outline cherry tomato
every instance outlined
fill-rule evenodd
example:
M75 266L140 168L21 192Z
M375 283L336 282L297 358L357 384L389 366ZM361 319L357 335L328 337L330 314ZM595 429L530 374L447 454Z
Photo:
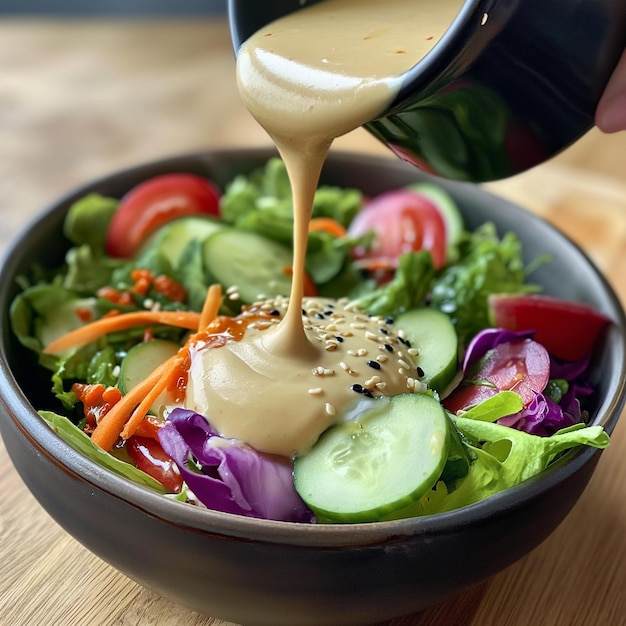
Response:
M560 360L573 361L581 359L592 349L602 330L610 323L610 319L589 305L544 295L510 295L501 294L489 296L488 302L494 326L511 330L535 330L534 339L546 347L549 353Z
M126 443L126 448L129 454L138 468L151 476L173 493L179 493L182 487L183 481L177 466L173 460L166 454L157 440L147 437L141 437L136 435L129 438Z
M220 191L213 183L202 177L193 174L175 173L158 176L141 183L132 189L121 199L118 209L114 214L107 231L106 242L107 253L111 256L125 258L131 257L148 234L157 227L173 219L187 215L199 214L219 215L219 205Z
M356 259L368 259L375 263L396 267L398 258L404 253L412 251L427 250L431 253L435 267L439 269L446 261L446 229L444 220L436 206L432 201L418 192L406 189L400 189L384 193L371 199L355 217L348 230L349 235L359 237L371 231L376 233L370 250L355 249Z
M450 412L455 413L494 395L499 391L510 390L519 394L525 407L533 400L535 394L543 391L548 382L550 373L550 358L546 349L535 340L525 339L500 344L488 352L477 371L472 373L471 380L478 383L460 387L443 400L443 404ZM483 380L488 384L479 384Z

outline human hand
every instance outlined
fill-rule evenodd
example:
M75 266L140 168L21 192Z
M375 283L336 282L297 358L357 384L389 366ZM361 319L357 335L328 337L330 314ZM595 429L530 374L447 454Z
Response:
M622 130L626 130L626 50L625 50L607 85L596 110L595 119L596 124L600 130L607 133L616 132Z

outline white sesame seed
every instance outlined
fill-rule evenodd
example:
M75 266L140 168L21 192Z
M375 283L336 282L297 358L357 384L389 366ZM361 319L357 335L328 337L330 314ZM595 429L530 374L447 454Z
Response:
M404 353L400 350L397 353L398 360L399 359L404 359L405 357Z
M419 351L417 348L413 348L413 347L408 349L408 354L413 357L415 357L419 355Z
M366 356L368 353L367 349L361 348L357 350L356 355L360 357Z
M347 355L352 356L357 356L357 352L353 350L348 350L346 351Z
M330 376L335 374L335 372L333 369L327 368L323 368L323 375L326 376Z
M366 331L365 333L365 337L370 340L378 342L379 338L379 336L374 333L370 331Z
M118 377L120 375L121 369L119 365L116 365L112 370L112 374L114 377Z
M398 329L397 333L398 337L403 338L401 339L406 339L406 335L404 331L402 329Z
M350 322L350 327L356 330L364 330L366 327L364 323L356 322L352 322L351 324Z
M235 292L228 295L228 299L231 301L236 301L240 299L240 297L239 293Z
M416 387L416 379L412 378L413 377L408 377L406 381L407 387L410 391L415 391Z
M326 413L330 416L335 416L336 414L336 409L334 405L330 403L326 403L325 405L325 409Z
M314 388L310 388L308 389L308 393L311 395L320 395L322 392L322 388L320 387L316 387Z
M345 362L341 361L340 363L339 361L339 366L345 371L349 371L350 369L350 368Z
M365 381L364 380L363 386L369 390L375 388L377 384L381 382L381 380L379 376L373 376Z
M387 385L387 383L381 381L375 385L376 389L381 390L381 391L385 389Z
M411 368L409 364L405 361L403 359L399 359L398 361L398 365L402 368L408 370Z
M388 358L385 354L381 354L381 355L376 356L376 361L380 363L385 363L388 359ZM381 347L382 349L382 346Z
M328 325L325 328L326 331L336 331L337 329L336 324L332 323Z
M338 347L339 344L336 342L329 341L325 344L324 349L327 351L335 351Z
M398 373L402 376L406 376L407 372L407 370L401 367L398 369Z
M239 291L238 287L235 285L231 286L226 289L226 294L231 295L229 294L235 293Z
M352 337L353 335L353 333L349 331L344 331L340 333L341 336L345 338Z

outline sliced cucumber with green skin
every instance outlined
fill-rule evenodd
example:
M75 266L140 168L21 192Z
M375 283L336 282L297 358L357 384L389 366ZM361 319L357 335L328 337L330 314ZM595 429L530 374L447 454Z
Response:
M121 365L119 381L118 385L122 393L126 393L149 376L156 368L178 352L180 346L175 342L162 339L153 339L136 345L129 350ZM151 412L157 412L158 408L163 402L160 398L151 408Z
M217 220L210 217L189 216L177 219L163 226L149 243L149 247L157 250L169 260L173 267L177 267L184 250L191 240L197 240L202 241L218 231L225 228L224 224Z
M209 237L204 244L204 260L208 273L225 288L236 286L242 303L253 303L261 293L269 297L280 295L288 296L291 288L291 277L284 269L292 267L292 252L289 248L256 233L231 229L225 229Z
M403 330L412 347L418 349L417 364L424 371L424 376L421 380L433 389L441 392L447 387L454 377L457 371L458 355L458 338L453 324L448 316L438 310L424 307L419 309L412 309L398 316L395 321L396 328Z
M297 492L314 512L329 521L344 522L361 522L376 521L418 500L436 483L446 463L448 443L448 423L444 409L434 398L424 394L403 394L389 398L372 400L370 409L357 420L340 423L326 430L310 451L294 460L294 479Z

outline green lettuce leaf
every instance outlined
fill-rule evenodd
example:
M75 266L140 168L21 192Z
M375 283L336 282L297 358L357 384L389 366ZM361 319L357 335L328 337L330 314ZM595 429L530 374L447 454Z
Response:
M411 309L423 306L426 296L429 292L434 274L434 268L431 255L425 251L405 253L399 257L397 270L393 279L386 285L376 288L370 293L357 299L356 302L360 308L374 315L387 316L394 316Z
M77 201L71 206L64 222L64 235L78 247L85 245L91 249L95 257L103 256L105 252L105 245L106 235L110 221L119 204L118 200L91 193Z
M110 454L92 442L89 436L65 417L50 411L40 411L39 414L60 437L73 448L100 465L137 484L160 493L167 493L167 489L160 483L144 472Z
M436 276L432 286L431 304L451 317L461 342L465 343L479 331L490 326L487 298L490 293L530 293L540 291L540 286L525 283L528 271L525 267L522 257L521 243L514 233L507 233L500 239L493 223L486 223L472 233L464 233L459 243L460 258L457 263L446 267Z
M456 489L450 493L440 485L419 503L420 514L429 514L457 509L479 501L521 483L525 480L544 471L557 456L566 451L583 445L591 446L602 449L609 445L609 435L599 426L587 426L580 424L562 430L549 437L543 437L532 435L498 424L458 416L453 418L459 430L470 444L476 457L471 466L468 474L458 485Z

